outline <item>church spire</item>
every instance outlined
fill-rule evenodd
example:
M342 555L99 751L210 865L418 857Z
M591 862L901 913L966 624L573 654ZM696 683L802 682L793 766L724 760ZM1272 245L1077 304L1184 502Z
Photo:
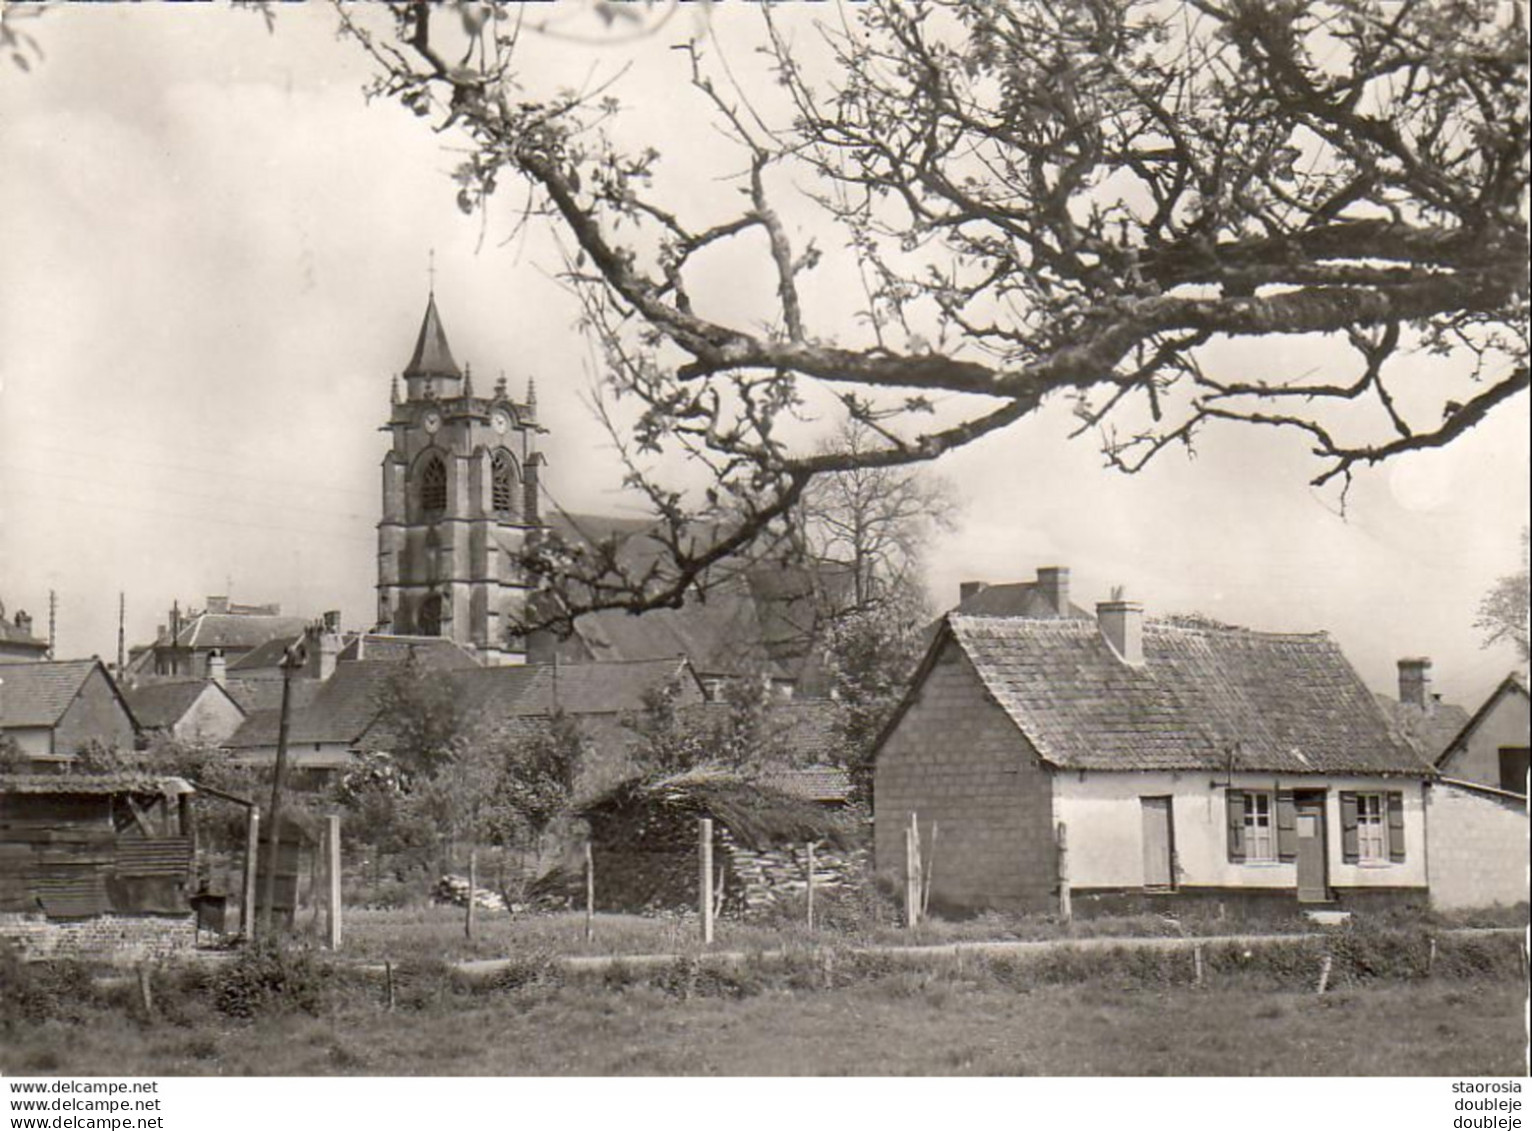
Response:
M412 357L404 370L404 377L444 377L459 378L461 374L453 358L436 307L433 290L429 295L426 309Z

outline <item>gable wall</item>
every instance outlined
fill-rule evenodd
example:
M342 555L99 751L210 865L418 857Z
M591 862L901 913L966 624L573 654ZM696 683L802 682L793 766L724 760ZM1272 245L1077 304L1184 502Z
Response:
M218 744L228 739L243 721L244 716L228 696L212 687L206 687L183 717L172 728L174 736L181 741L197 744Z
M902 893L905 862L904 837L911 811L918 814L923 845L932 844L932 824L939 825L933 854L931 907L955 909L995 908L1045 910L1054 907L1057 882L1051 774L1007 715L992 701L973 667L954 642L948 641L900 720L879 750L874 779L875 859L878 874Z
M134 744L134 728L122 704L114 693L107 678L100 669L96 667L85 680L80 691L55 728L54 749L55 754L73 755L84 743L92 739L120 750L131 750Z
M1526 800L1486 794L1439 781L1428 792L1431 902L1438 909L1483 908L1497 903L1511 905L1528 900L1529 834Z
M1513 691L1499 696L1498 700L1469 736L1463 748L1454 751L1440 768L1445 775L1496 788L1500 787L1499 751L1501 747L1527 747L1532 729L1532 709L1527 696Z

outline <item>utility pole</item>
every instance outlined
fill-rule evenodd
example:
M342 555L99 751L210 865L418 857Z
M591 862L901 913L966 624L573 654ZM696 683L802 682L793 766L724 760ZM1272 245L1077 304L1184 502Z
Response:
M286 768L291 706L291 683L294 672L304 666L305 658L302 640L287 648L282 664L282 689L277 746L273 777L268 838L268 865L259 920L259 936L264 939L273 938L273 917L280 846L282 793Z
M116 678L121 682L125 671L125 592L119 591L119 618L117 640L117 665Z
M52 660L56 659L56 628L57 596L55 590L49 589L49 623L47 659Z

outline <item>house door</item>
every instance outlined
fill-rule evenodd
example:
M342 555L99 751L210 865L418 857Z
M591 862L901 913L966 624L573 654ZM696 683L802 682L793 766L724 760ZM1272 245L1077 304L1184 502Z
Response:
M1324 794L1305 794L1295 796L1295 815L1297 846L1297 888L1299 900L1305 902L1322 902L1328 899L1326 848L1324 813Z
M1143 840L1144 887L1167 889L1174 887L1173 868L1173 835L1171 815L1171 797L1141 797Z

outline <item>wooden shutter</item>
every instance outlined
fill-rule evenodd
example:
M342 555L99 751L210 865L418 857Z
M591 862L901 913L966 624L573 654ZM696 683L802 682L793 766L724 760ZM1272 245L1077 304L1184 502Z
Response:
M1229 789L1226 794L1227 804L1228 858L1230 862L1243 863L1246 857L1245 836L1245 818L1246 804L1244 791Z
M1405 861L1405 850L1403 793L1399 791L1391 791L1386 794L1387 806L1389 858L1391 862L1400 863Z
M1339 795L1343 862L1353 864L1359 861L1358 812L1358 802L1356 793L1343 791Z
M1292 861L1297 859L1296 810L1294 794L1290 791L1279 791L1276 796L1276 823L1278 859L1282 861Z

